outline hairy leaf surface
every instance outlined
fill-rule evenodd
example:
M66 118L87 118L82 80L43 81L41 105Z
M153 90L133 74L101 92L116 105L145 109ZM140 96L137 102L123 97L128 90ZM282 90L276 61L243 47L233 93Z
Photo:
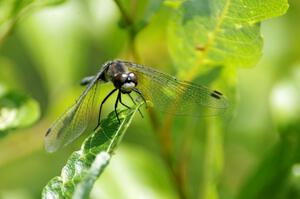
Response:
M136 106L135 108L123 111L118 114L122 123L119 123L116 117L115 112L111 112L106 119L102 120L99 128L83 142L80 151L75 151L69 158L66 164L62 170L61 175L52 179L44 188L42 196L44 198L87 198L91 190L94 183L109 162L111 156L121 140L139 106Z

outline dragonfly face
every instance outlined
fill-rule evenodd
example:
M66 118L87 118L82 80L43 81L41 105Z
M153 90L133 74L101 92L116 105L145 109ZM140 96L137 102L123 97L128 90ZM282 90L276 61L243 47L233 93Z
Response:
M116 62L111 63L107 68L105 72L104 76L100 77L105 81L110 81L114 84L115 88L119 90L122 94L127 94L131 93L136 86L137 84L137 78L134 72L130 72L128 68L124 63L116 61Z
M118 73L114 75L113 80L112 80L115 87L116 88L120 90L122 94L127 94L131 93L136 86L137 84L137 79L135 74L131 72L127 73Z
M114 84L114 89L104 97L99 108L98 122L96 128L100 125L100 117L102 108L107 99L117 92L117 95L114 107L117 119L119 120L117 111L118 103L130 109L130 107L122 102L122 96L127 95L135 105L137 100L143 100L147 106L149 101L155 110L176 115L196 116L196 117L216 115L223 112L228 106L226 98L219 92L200 85L178 80L174 77L151 68L141 65L126 61L117 60L106 62L95 75L84 78L81 82L86 88L77 100L75 104L67 109L63 115L57 119L54 123L48 130L45 136L45 141L46 151L53 152L59 148L68 144L82 134L86 129L92 118L93 102L97 100L95 96L101 82L110 82Z

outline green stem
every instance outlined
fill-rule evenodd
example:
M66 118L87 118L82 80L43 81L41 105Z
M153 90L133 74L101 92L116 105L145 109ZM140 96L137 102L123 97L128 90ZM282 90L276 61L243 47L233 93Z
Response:
M221 141L222 143L222 138L220 126L220 121L216 118L208 118L206 126L207 126L206 135L205 147L204 151L205 151L203 162L203 180L199 189L199 199L208 199L212 198L214 199L218 198L217 187L217 180L220 174L222 168L223 160L223 155L220 148L222 146Z
M136 37L138 33L135 29L133 20L132 19L130 15L128 14L120 1L121 0L115 0L115 2L119 9L123 20L124 20L126 27L128 31L129 42L129 46L130 52L133 58L136 62L140 62L140 57L136 49ZM134 9L136 6L135 4Z
M160 143L160 149L161 155L166 165L171 173L173 179L175 184L176 190L180 199L186 199L187 197L186 191L185 188L185 163L184 163L180 161L179 162L178 168L173 166L172 155L173 157L172 150L173 150L171 138L171 129L174 119L173 121L174 117L173 115L166 115L165 119L163 124L158 126L158 122L157 116L152 112L154 111L150 112L150 118L152 126L155 132L157 132L157 136L158 140Z
M183 172L182 171L183 167L181 166L176 170L173 165L172 156L171 129L173 118L173 116L168 117L165 121L162 127L157 116L153 110L149 107L148 112L152 128L155 130L153 131L158 133L156 135L159 142L161 156L169 170L175 183L176 189L180 198L181 199L187 199L186 194L184 188ZM115 0L115 4L116 3L120 11L124 21L128 30L129 40L129 47L131 54L133 58L136 62L140 62L140 57L136 48L136 37L138 33L135 29L133 21L124 8L119 0ZM133 7L136 8L136 5Z
M115 0L115 2L117 5L121 13L122 17L124 20L127 26L131 26L132 25L132 21L130 16L127 14L125 9L119 0Z
M13 28L16 23L17 20L12 20L8 22L4 25L2 25L1 29L5 29L3 30L1 30L0 35L0 45L1 47L6 37L12 32ZM2 27L5 26L7 27Z
M129 48L132 56L135 61L135 62L139 63L141 60L138 52L136 48L136 37L137 33L133 30L129 30L128 35L129 33Z

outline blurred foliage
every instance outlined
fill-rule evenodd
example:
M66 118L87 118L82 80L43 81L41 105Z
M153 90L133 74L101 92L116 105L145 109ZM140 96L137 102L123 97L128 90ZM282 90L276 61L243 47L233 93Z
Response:
M53 5L57 5L61 3L65 2L65 0L47 0L43 1L39 0L13 0L9 1L1 0L0 3L0 14L1 12L0 19L0 44L10 32L18 21L19 20L25 16L32 13L35 10L46 6Z
M2 138L6 136L9 131L14 130L18 128L23 128L28 126L35 122L40 116L40 111L38 103L33 99L23 94L18 93L14 91L8 91L4 86L0 84L0 137Z
M289 0L289 11L281 17L263 22L267 19L284 14L288 6L285 0L264 1L260 0L237 1L179 0L142 0L36 1L2 1L0 3L0 81L11 90L26 94L23 102L31 101L30 96L39 102L43 119L30 128L17 129L0 140L0 198L40 198L42 190L49 180L59 174L69 155L81 145L83 138L54 154L46 154L43 149L43 137L50 124L71 104L82 91L78 83L82 77L94 74L105 61L116 58L127 59L158 68L167 73L175 74L182 79L196 82L221 91L228 97L230 108L226 114L220 117L198 118L172 118L156 113L148 115L143 119L137 115L129 128L118 151L95 185L89 198L225 198L300 198L299 158L300 98L299 94L300 48L298 37L300 33L300 3L296 0ZM104 108L104 113L112 112L113 102L109 101ZM104 85L99 95L104 96L109 90L109 85ZM262 28L264 43L260 34Z

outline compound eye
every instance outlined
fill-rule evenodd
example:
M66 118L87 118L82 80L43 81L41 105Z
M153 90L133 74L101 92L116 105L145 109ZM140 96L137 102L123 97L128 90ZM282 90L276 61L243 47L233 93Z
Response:
M131 72L127 74L129 75L128 76L131 78L135 77L135 74Z
M131 73L128 74L129 79L136 84L137 84L137 78L135 74L131 72Z
M121 73L120 81L124 83L126 81L128 77L128 75L123 73L122 75Z

